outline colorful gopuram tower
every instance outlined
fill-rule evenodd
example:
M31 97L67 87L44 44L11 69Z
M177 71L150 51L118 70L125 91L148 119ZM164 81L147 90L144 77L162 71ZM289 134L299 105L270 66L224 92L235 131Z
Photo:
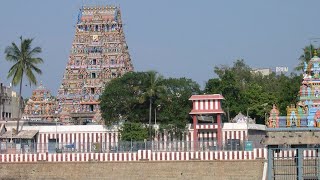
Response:
M303 79L300 88L298 104L287 106L287 116L280 116L275 104L270 112L269 122L267 122L266 134L262 141L267 149L268 167L267 165L268 179L320 179L320 112L320 74L320 58L315 53L309 62L304 64ZM290 165L284 164L281 162L290 162ZM307 169L312 169L312 171L308 171Z
M75 35L72 46L68 62L63 76L62 83L58 91L57 99L58 101L57 113L62 123L69 124L80 124L87 122L99 123L101 119L100 113L99 98L108 82L112 79L119 77L129 71L133 71L133 67L124 35L120 9L113 6L89 6L81 8L78 18Z
M25 106L23 115L23 119L34 121L42 121L49 122L53 121L54 117L54 114L56 106L56 99L52 96L50 91L45 87L41 83L34 91L33 89L32 95L27 102Z
M270 128L297 127L320 127L320 59L315 52L313 58L308 62L310 63L305 63L304 68L303 79L302 83L300 87L299 97L299 101L296 106L292 105L287 107L287 117L279 117L279 112L274 105L270 113L269 121L266 125Z

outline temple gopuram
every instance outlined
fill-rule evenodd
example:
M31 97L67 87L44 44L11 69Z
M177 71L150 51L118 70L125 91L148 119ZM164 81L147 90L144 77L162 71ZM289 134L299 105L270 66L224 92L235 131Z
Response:
M120 9L113 6L89 6L81 8L78 18L75 35L72 45L70 56L63 76L62 83L58 91L57 100L58 101L57 112L61 122L65 124L75 124L100 123L101 119L99 102L99 98L103 91L105 86L111 79L119 77L129 71L133 71L133 67L124 35Z
M23 119L27 120L36 121L44 121L49 122L53 121L56 105L56 99L52 96L50 91L45 87L41 83L34 91L33 89L32 95L27 102L25 106L23 115Z
M315 52L313 59L310 60L309 64L305 63L304 70L302 85L300 87L299 97L299 101L296 106L292 105L287 107L287 117L279 117L279 112L275 105L270 112L269 123L266 125L270 128L293 127L320 127L320 73L320 59Z
M302 83L300 87L298 104L287 106L287 116L279 116L279 111L274 104L272 111L270 111L270 116L267 125L266 134L263 143L267 147L268 159L267 165L268 179L320 179L320 94L320 59L315 51L313 58L307 63L305 63Z

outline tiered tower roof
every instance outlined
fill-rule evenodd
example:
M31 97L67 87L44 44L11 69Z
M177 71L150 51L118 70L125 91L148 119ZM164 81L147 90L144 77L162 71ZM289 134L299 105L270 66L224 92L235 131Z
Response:
M124 35L120 9L114 6L89 6L81 8L78 18L76 31L69 58L57 97L58 101L58 112L62 121L67 124L80 124L84 122L100 121L97 117L101 118L100 113L99 98L108 82L112 79L119 77L129 71L133 71L133 67L128 50Z
M23 119L25 119L35 121L52 121L54 116L56 105L56 101L54 97L51 94L50 90L45 87L41 82L40 84L34 91L33 89L32 95L27 102L25 107L24 110Z

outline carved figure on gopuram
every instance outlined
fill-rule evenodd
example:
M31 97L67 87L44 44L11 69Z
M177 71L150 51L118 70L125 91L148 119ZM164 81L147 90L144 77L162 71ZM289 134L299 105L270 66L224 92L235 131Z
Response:
M279 127L279 110L275 107L277 106L273 105L273 109L270 112L269 122L267 124L268 127L274 128Z
M133 67L128 50L127 44L124 35L120 9L113 6L90 6L86 7L82 7L79 13L74 40L72 44L69 58L58 94L57 99L58 100L57 111L61 122L65 124L71 124L94 123L98 124L102 122L100 113L99 98L102 93L105 86L111 79L121 76L127 72L133 71Z
M22 118L25 120L36 121L43 121L52 122L54 118L56 105L56 99L51 95L50 91L46 88L40 82L40 84L34 91L33 89L32 95L28 100L25 106L24 111Z
M305 61L304 66L303 79L300 87L299 96L299 100L297 104L293 105L287 107L287 116L285 117L279 116L277 122L277 116L275 116L275 109L271 110L268 124L266 125L270 128L281 128L288 127L294 128L307 127L309 128L320 127L320 75L319 77L320 69L320 59L315 51L311 59L307 64Z

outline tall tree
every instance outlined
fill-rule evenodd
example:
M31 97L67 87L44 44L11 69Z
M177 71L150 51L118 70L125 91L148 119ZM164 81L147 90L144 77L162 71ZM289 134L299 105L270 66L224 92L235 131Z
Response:
M12 78L12 84L15 86L19 84L19 97L20 95L19 102L19 113L17 123L17 128L16 130L18 133L19 129L19 121L21 117L22 105L22 95L21 97L22 89L22 81L25 76L30 84L31 85L35 85L37 84L37 80L35 75L34 72L38 74L42 74L42 72L38 67L39 64L43 63L43 59L39 57L34 57L41 53L42 49L38 46L34 48L31 47L33 39L23 39L21 35L20 40L20 46L12 42L12 44L5 49L6 60L10 62L15 63L14 64L10 69L8 73L7 78Z
M218 76L218 78L210 79L207 83L205 89L205 93L220 93L224 96L225 100L222 107L229 112L231 117L234 117L238 112L248 113L251 117L256 118L258 123L263 123L267 112L272 108L272 104L275 104L279 107L281 114L286 114L286 107L297 102L297 97L302 78L303 77L293 74L287 76L283 74L279 75L272 73L268 76L264 76L261 74L252 73L250 67L245 64L243 60L237 60L232 67L225 66L215 67L215 72Z
M151 139L152 131L151 121L152 117L152 106L156 99L162 95L163 95L165 91L165 87L162 83L163 79L164 78L155 71L149 71L148 73L147 71L148 77L148 82L145 90L140 97L140 102L142 103L146 101L149 101L149 139Z
M159 98L155 103L159 107L158 120L161 124L161 128L166 130L177 138L181 138L182 134L185 130L186 124L190 122L191 118L189 114L192 109L192 102L188 99L194 94L200 94L200 86L195 82L190 79L184 78L167 78L169 79L164 79L163 83L166 87L166 95Z
M148 74L144 72L128 72L119 78L113 79L107 84L103 93L100 97L100 106L102 114L103 119L105 120L105 124L108 125L116 124L122 119L131 122L140 122L144 123L148 122L146 114L147 113L148 103L139 103L139 98L146 89L146 85L148 81Z
M160 123L161 129L165 129L174 133L177 138L185 128L190 119L189 114L193 104L188 100L192 94L199 94L200 90L199 85L190 79L182 78L171 78L165 79L160 76L157 79L154 86L154 95L150 91L150 81L154 81L150 75L150 72L129 72L119 78L111 80L106 87L100 99L100 104L102 115L107 125L118 123L120 119L124 120L128 123L134 123L149 124L151 128L151 122L152 117L157 118L157 122ZM150 110L150 96L152 100L151 111ZM133 131L135 129L127 128L127 130ZM129 131L128 134L132 134Z

